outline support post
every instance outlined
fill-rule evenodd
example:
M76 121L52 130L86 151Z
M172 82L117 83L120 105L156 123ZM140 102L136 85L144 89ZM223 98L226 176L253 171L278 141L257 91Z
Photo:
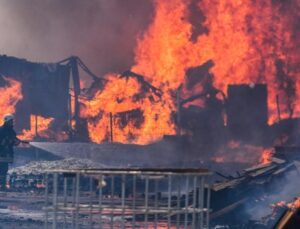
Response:
M111 112L110 112L109 116L110 114L110 142L113 143L113 116Z
M37 139L38 135L38 117L39 116L35 115L35 136Z
M68 123L70 133L73 128L72 127L72 114L73 116L72 111L72 98L70 93L69 92L68 105Z
M281 121L281 114L279 100L279 95L276 95L276 103L277 107L278 117L279 121Z
M70 63L72 75L74 90L74 113L75 125L75 129L77 129L77 127L79 120L79 116L80 112L79 103L78 99L80 94L80 80L78 66L78 62L77 57L71 57L70 59Z
M177 136L180 136L181 134L181 105L180 96L182 88L182 85L180 85L177 91L176 96L177 113Z

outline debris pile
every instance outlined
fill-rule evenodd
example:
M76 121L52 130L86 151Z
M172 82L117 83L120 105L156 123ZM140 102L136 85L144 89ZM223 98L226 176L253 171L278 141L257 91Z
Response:
M300 171L300 147L275 147L275 152L270 158L270 162L251 167L246 169L241 172L237 172L237 176L225 176L219 173L216 173L226 179L221 182L217 182L212 185L212 196L211 203L213 212L210 218L218 224L228 224L241 223L243 216L245 220L244 223L248 223L250 208L253 208L264 205L268 207L270 199L283 190L288 184L288 180L291 179L293 173L298 174ZM296 196L285 196L286 198L291 199Z
M64 168L73 169L85 169L90 168L97 169L105 167L103 164L94 162L90 160L86 159L70 158L66 158L66 159L51 161L37 161L31 162L23 166L18 167L10 169L8 172L11 176L12 174L23 175L40 175L45 173L45 171L48 171L52 169L66 169Z

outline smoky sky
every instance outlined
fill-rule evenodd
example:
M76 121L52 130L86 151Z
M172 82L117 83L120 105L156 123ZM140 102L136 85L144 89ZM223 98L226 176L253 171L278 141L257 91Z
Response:
M123 71L130 68L133 63L134 57L134 51L137 37L143 33L151 21L153 14L153 5L152 0L0 0L0 54L14 56L27 59L36 62L56 62L72 55L78 55L96 74L101 76L108 72L116 72Z

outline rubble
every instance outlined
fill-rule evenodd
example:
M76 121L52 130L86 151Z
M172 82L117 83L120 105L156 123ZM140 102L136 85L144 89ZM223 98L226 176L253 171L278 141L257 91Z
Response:
M270 159L270 163L262 164L245 169L235 177L229 176L221 176L226 179L221 182L217 182L212 185L212 197L211 201L213 211L210 218L217 223L224 223L227 219L231 219L231 221L242 214L242 212L247 212L249 206L259 205L263 202L268 202L268 196L271 196L276 191L279 185L283 190L282 184L287 184L286 180L289 178L289 172L294 172L298 174L300 150L298 147L275 147L275 154ZM240 217L236 222L242 221Z
M103 164L95 162L92 161L87 159L71 158L66 158L66 159L51 161L34 161L27 164L26 165L13 168L8 171L8 174L13 175L11 174L26 175L40 175L52 169L66 169L64 168L73 169L82 169L91 168L95 169L99 168L103 168L105 167Z

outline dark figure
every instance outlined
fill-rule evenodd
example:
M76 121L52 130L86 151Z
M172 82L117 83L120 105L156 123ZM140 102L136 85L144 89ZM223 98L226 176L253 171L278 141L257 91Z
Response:
M8 169L8 164L13 162L13 158L14 154L13 147L18 145L21 143L29 143L27 142L21 141L21 140L17 138L16 133L13 128L14 126L14 117L12 114L8 114L4 116L4 123L0 128L0 185L1 189L5 189L6 185L6 177Z

